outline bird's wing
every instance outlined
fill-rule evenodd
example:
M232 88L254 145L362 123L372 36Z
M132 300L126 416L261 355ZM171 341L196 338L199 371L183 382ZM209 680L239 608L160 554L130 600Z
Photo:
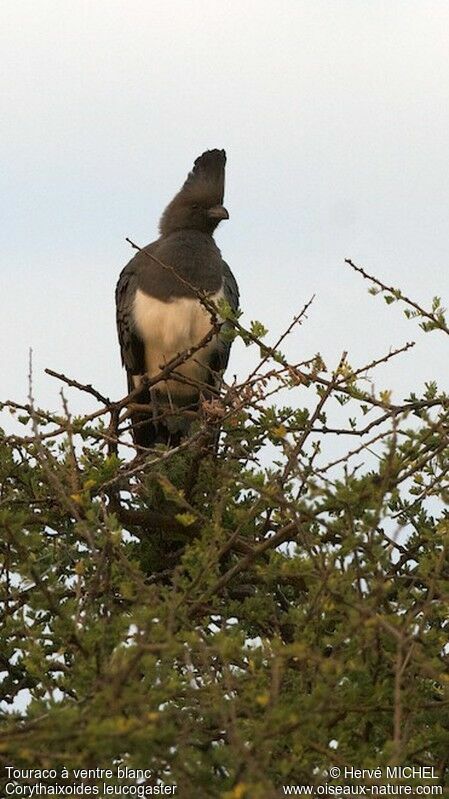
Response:
M146 373L145 363L144 344L134 328L132 309L138 284L137 265L134 258L121 272L116 289L116 313L118 336L120 345L122 362L128 372L129 384L132 375L140 375Z
M227 331L233 328L229 323L224 322L217 340L217 347L214 353L213 358L212 370L221 373L226 369L228 363L232 341L227 335ZM222 261L223 283L223 291L225 300L228 302L233 311L237 311L239 306L239 290L236 280L227 263Z
M233 311L237 311L239 306L239 289L236 280L227 263L223 261L223 285L225 298L231 307Z

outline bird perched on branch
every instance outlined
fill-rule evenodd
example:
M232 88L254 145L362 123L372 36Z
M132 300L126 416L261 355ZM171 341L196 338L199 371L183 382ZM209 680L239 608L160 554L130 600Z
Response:
M122 271L116 289L117 323L122 360L127 372L129 391L140 388L133 401L150 409L135 411L132 416L134 443L147 447L159 442L175 446L187 432L203 395L207 396L208 387L217 387L229 358L230 344L220 331L222 320L213 312L214 304L224 297L234 311L238 308L239 293L236 281L213 239L213 234L218 224L230 216L223 205L226 155L224 150L213 149L199 156L181 189L163 212L159 225L160 237L154 242L140 250ZM144 378L154 379L173 359L177 359L172 372L149 388Z

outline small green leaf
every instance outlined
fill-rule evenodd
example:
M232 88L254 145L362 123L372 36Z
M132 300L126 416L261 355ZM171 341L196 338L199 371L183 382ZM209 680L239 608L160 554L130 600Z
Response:
M184 527L188 527L195 523L197 517L193 514L188 512L183 512L185 513L180 513L175 516L176 520Z

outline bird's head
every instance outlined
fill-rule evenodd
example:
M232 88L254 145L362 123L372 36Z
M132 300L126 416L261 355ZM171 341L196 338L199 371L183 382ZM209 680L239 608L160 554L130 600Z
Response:
M164 211L160 223L160 231L163 236L168 235L176 230L193 229L212 235L219 222L229 218L228 210L223 206L224 190L224 178L226 158L225 150L216 150L204 152L195 162L194 166L182 188Z

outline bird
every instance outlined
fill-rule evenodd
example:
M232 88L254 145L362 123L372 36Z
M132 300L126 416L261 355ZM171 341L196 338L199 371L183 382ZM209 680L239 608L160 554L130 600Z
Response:
M116 289L117 328L122 362L127 374L129 393L133 392L133 402L145 405L149 408L131 413L134 444L151 449L156 443L176 447L188 433L203 397L208 397L208 389L218 389L229 359L231 338L224 333L227 324L201 302L201 295L216 304L223 298L235 313L239 306L239 290L236 280L213 238L214 232L221 221L230 219L224 203L226 152L222 149L212 149L204 152L197 158L182 187L164 210L159 223L159 238L138 251L121 272ZM204 341L204 345L178 365L175 370L150 388L145 378L154 378L175 357Z

